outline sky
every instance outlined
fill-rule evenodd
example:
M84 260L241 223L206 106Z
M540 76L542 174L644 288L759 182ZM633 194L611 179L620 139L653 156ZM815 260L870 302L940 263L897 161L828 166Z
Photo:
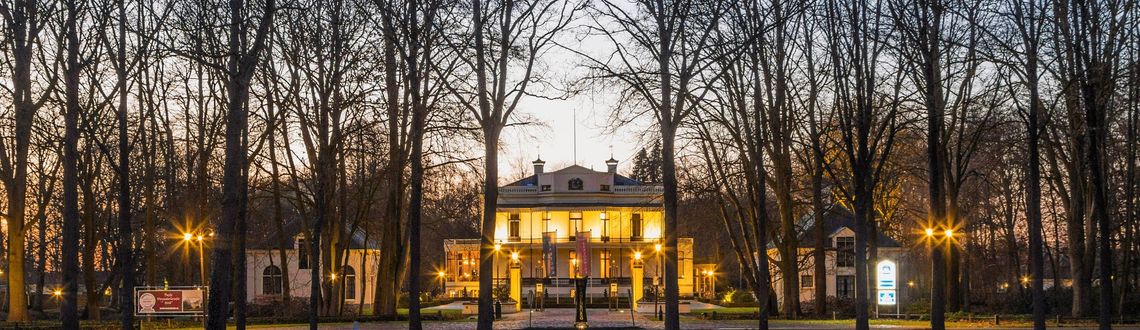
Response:
M515 127L507 128L502 138L502 153L500 157L500 174L504 179L521 178L523 174L530 175L533 171L531 162L540 156L546 163L546 171L556 170L574 164L597 170L605 170L604 161L612 157L619 161L619 173L628 173L634 157L643 146L652 143L653 135L645 136L647 124L643 120L618 129L611 133L607 128L609 115L614 109L618 96L606 91L588 90L564 100L552 100L534 97L522 99L518 111L539 124L521 128ZM582 75L583 71L579 65L583 60L561 48L553 48L543 58L543 63L539 68L544 76L561 81L571 81ZM592 54L605 53L609 48L606 41L594 38L575 40L582 35L572 31L559 41L564 45ZM578 153L575 163L575 149Z

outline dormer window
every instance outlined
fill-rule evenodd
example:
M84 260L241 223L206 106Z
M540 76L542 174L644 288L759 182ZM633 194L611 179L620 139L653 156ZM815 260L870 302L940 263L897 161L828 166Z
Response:
M574 178L568 181L568 190L583 190L583 181L579 178Z
M600 188L601 191L609 191L611 190L611 186L607 184L602 184Z
M837 251L837 267L854 267L855 265L854 247L855 243L855 237L850 236L835 237L835 247Z
M540 190L544 192L551 191L551 185L541 185L540 188Z

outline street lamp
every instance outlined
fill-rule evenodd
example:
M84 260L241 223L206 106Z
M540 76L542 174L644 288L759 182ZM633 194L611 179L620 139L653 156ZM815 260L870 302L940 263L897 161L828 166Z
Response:
M438 272L438 276L441 286L441 295L445 295L445 297L447 293L446 290L446 272L444 271L440 271Z
M189 232L184 232L182 235L182 240L184 244L187 244L187 251L189 251L191 245L197 242L199 255L199 268L200 273L199 282L200 285L205 285L205 274L204 251L204 240L206 236L200 233L196 234ZM213 232L208 235L213 237Z
M493 268L492 275L492 282L494 283L493 287L498 287L499 285L497 277L498 276L497 269L497 257L500 251L502 246L501 242L496 242L494 245L494 251L495 253L492 259L492 264Z

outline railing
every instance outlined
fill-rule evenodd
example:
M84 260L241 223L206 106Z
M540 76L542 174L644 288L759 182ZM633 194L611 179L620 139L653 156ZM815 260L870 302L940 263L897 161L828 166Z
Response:
M615 186L612 188L614 193L651 193L660 194L664 192L663 186L657 185L639 185L637 186Z
M545 286L550 287L569 287L573 285L573 279L569 278L547 278L523 277L521 281L521 285L526 286L532 286L538 283L544 283ZM588 285L594 287L605 286L611 283L616 283L619 285L631 285L632 281L631 277L612 277L610 278L587 278ZM648 277L647 279L643 279L644 283L651 283L652 279Z
M509 186L505 187L500 187L499 190L500 193L510 194L525 193L533 193L538 192L538 187L534 186Z
M664 190L662 185L647 185L625 186L620 186L614 185L608 190L592 191L598 193L623 194L663 194ZM527 194L548 193L553 192L549 190L545 191L540 191L539 187L535 186L508 186L498 188L499 193L504 194Z
M652 244L664 244L664 238L626 237L620 238L616 237L590 237L590 243L629 243ZM521 238L498 242L504 245L527 244L532 244L541 245L544 240L540 237L535 238ZM444 245L479 245L480 239L444 239ZM559 237L552 241L556 244L574 243L582 238L571 239L568 237ZM692 244L693 238L684 237L678 239L678 244Z

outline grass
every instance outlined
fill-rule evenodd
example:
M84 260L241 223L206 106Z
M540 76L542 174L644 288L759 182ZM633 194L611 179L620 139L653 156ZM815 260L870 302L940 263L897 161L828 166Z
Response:
M969 318L964 314L947 314L947 327L960 327L964 328L977 327L991 328L1018 327L1032 327L1032 321L1029 316L1004 314L1000 315L1000 325L995 325L993 315L975 315ZM723 307L707 309L692 309L690 316L700 317L703 312L710 315L716 311L718 318L733 319L751 319L758 311L759 307ZM809 319L791 320L772 318L772 323L787 324L852 326L854 320L849 318L836 320L826 319ZM886 325L910 327L920 327L929 326L929 319L923 320L908 320L888 318L874 319L869 320L871 325ZM1095 320L1079 320L1065 319L1063 325L1068 326L1088 326L1095 325ZM1051 318L1046 323L1051 326L1056 326L1055 319Z

